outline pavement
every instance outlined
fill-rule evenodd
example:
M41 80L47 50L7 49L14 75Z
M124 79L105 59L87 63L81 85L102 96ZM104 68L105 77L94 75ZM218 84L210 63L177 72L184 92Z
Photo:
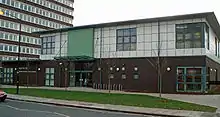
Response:
M176 110L165 109L151 108L136 107L128 106L117 105L103 104L92 103L75 101L60 100L56 99L52 99L36 97L28 96L16 95L8 94L8 99L22 101L37 103L43 104L47 104L59 106L71 107L85 109L89 109L102 111L115 112L131 114L145 115L158 116L180 117L214 117L214 116L218 117L218 116L220 117L220 114L216 113L211 113L195 111Z
M0 103L0 111L1 117L157 117L155 116L149 116L133 114L120 113L116 112L101 111L86 109L70 107L58 106L42 104L20 101L8 100L5 102Z
M189 95L183 94L185 95L181 94L162 94L162 97L165 98L175 100L186 102L188 102L202 105L206 105L214 107L218 108L217 109L217 111L215 112L220 113L220 95ZM158 96L158 94L150 93L147 95L154 96Z

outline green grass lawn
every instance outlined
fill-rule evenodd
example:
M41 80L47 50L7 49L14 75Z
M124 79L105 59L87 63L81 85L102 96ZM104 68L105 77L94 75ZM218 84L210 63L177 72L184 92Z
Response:
M187 110L200 111L211 112L215 112L217 108L212 107L182 102L173 100L169 100L161 98L150 96L145 95L125 94L115 94L101 93L89 92L69 91L52 90L38 89L28 89L24 88L26 89L20 89L20 95L24 95L40 97L67 100L81 101L98 103L105 104L123 105L132 106L146 107L153 108L159 108ZM10 94L15 94L17 89L13 88L8 88L6 89L2 89L6 92Z

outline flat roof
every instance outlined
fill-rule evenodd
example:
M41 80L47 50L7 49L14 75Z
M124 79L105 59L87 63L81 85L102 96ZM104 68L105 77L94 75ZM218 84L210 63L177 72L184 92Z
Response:
M58 29L49 30L45 31L34 32L32 33L41 34L46 34L50 33L65 32L71 30L85 29L88 28L94 28L109 27L114 26L127 25L134 24L147 23L161 21L167 21L178 20L187 19L202 18L206 18L208 23L209 23L211 27L214 31L219 39L220 39L220 26L218 21L214 13L215 12L204 12L202 13L187 14L181 15L169 16L161 17L151 18L139 19L133 20L121 21L113 22L103 23L87 25L78 26Z

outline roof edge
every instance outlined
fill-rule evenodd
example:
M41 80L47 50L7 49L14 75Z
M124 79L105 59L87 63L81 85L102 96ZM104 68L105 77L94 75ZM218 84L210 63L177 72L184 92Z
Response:
M184 19L195 18L199 18L203 17L205 18L209 15L213 15L214 13L214 17L215 16L214 12L202 12L200 13L183 14L179 15L173 15L160 17L148 18L140 19L126 20L111 22L101 23L85 25L69 27L65 28L56 29L44 31L34 32L32 33L39 34L46 34L50 33L65 32L71 30L75 30L89 28L98 28L103 27L116 26L129 24L140 23L156 22L159 21L168 21Z

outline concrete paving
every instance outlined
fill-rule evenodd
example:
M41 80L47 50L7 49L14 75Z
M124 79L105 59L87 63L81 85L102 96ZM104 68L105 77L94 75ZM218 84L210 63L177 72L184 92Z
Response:
M175 100L181 101L194 103L204 105L206 105L218 108L217 111L219 114L220 112L220 95L189 95L183 94L185 95L181 94L162 94L162 97L165 98ZM154 96L158 96L158 94L149 93L148 95Z

